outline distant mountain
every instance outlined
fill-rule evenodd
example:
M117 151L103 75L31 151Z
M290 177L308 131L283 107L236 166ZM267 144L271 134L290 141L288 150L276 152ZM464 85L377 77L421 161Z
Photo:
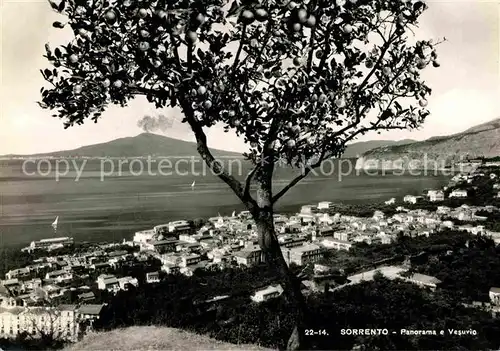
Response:
M76 149L30 155L6 155L2 157L88 157L92 158L105 157L129 157L158 156L177 156L182 157L198 155L195 143L171 138L165 136L149 133L143 133L133 137L129 137L117 139L107 142L85 146ZM369 141L353 143L348 146L343 156L345 158L355 158L371 149L383 146L407 144L413 142L413 140L392 141L388 140L378 140L374 141ZM241 153L212 149L213 156L241 156Z
M366 152L358 159L357 168L408 168L409 162L413 160L414 167L425 165L430 168L440 167L449 165L457 161L482 157L489 158L500 156L500 118L471 128L461 133L445 136L433 137L424 141L415 142L410 144L386 146L373 149Z
M376 148L395 145L402 145L412 143L416 140L406 139L398 141L388 140L375 140L362 142L358 142L348 145L345 152L342 157L345 158L356 158L369 151Z
M76 149L46 153L30 155L30 157L89 157L93 158L104 157L145 157L143 156L182 157L197 156L198 154L195 143L171 138L151 133L143 133L133 137L129 137L117 139L108 142L85 146ZM223 156L240 156L240 154L228 151L212 149L213 155L218 157ZM5 157L18 157L22 156L26 157L29 155L6 155Z

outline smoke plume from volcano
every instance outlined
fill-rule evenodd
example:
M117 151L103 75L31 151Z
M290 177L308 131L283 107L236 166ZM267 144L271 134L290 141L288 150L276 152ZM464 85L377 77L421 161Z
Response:
M168 129L172 127L175 120L173 117L169 118L163 115L159 115L155 117L153 116L145 116L137 122L137 126L143 130L148 133L158 131L164 132Z

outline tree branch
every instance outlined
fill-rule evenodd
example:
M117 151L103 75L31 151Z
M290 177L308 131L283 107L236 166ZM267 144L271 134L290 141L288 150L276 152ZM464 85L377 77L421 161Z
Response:
M300 175L295 178L272 198L272 204L274 204L282 197L293 187L303 179L313 170L321 165L322 163L327 157L325 157L327 148L326 147L327 143L325 142L323 146L321 154L318 160L318 161L304 169L301 175Z
M223 166L214 157L208 148L206 136L200 124L196 119L194 112L190 104L185 100L180 101L185 114L186 119L195 135L197 142L197 151L205 162L216 175L228 185L242 202L251 210L255 209L256 203L252 198L246 198L242 184L233 176L223 169Z

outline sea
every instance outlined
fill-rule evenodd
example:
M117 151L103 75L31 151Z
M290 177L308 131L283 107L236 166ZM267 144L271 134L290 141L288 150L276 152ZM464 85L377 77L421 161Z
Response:
M56 236L71 236L77 241L100 242L130 240L137 230L151 229L153 226L175 220L205 218L246 210L229 188L202 163L193 159L191 160L150 160L142 159L130 160L90 159L56 160L0 160L0 247L28 245L31 241ZM420 194L426 190L441 187L447 184L452 175L436 171L404 173L400 171L359 171L354 169L355 159L337 160L310 174L289 191L276 205L276 212L298 212L302 205L326 201L349 204L362 204L377 203L394 197L401 198L408 194ZM303 170L299 169L293 172L284 166L277 166L273 192L277 192ZM225 169L239 179L243 181L250 168L247 163L235 160L222 160ZM59 216L57 231L50 224Z

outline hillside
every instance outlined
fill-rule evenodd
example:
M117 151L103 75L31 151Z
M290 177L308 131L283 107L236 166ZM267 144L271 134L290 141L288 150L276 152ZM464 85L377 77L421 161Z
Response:
M118 329L103 333L91 333L87 335L79 342L66 348L67 351L88 351L93 350L97 351L106 350L163 350L176 351L229 350L271 350L252 345L236 345L222 342L203 336L175 329L163 327L151 327L132 327L124 329Z
M446 136L434 137L423 141L402 145L394 145L385 147L381 147L365 152L358 160L356 168L381 168L385 169L414 168L418 168L427 167L432 169L448 166L457 161L482 157L490 158L495 157L500 155L500 118L483 124L479 125L457 134Z
M131 157L154 156L174 157L176 156L185 157L198 155L195 143L184 141L150 133L143 133L133 137L129 137L117 139L108 142L85 146L72 150L58 151L56 152L30 155L32 157L45 157L49 156L58 157L120 157ZM212 150L214 156L238 156L241 154L220 150ZM15 157L21 155L6 155L6 157Z
M388 140L375 140L360 142L353 143L347 146L346 150L342 157L345 158L356 158L365 153L373 149L381 147L396 145L402 145L412 143L416 140L406 139L398 141Z
M29 155L5 155L0 157L6 158L23 157L59 157L63 158L76 157L88 157L92 158L107 157L134 157L155 156L172 157L177 156L181 157L194 156L198 155L195 143L171 138L165 136L149 133L143 133L133 137L129 137L117 139L107 142L85 146L76 149ZM345 158L356 158L360 155L374 148L392 145L399 145L413 142L413 140L403 140L399 141L385 140L375 140L350 144L347 148L343 156ZM228 151L212 149L213 155L217 157L223 156L225 157L229 156L240 157L240 153Z

